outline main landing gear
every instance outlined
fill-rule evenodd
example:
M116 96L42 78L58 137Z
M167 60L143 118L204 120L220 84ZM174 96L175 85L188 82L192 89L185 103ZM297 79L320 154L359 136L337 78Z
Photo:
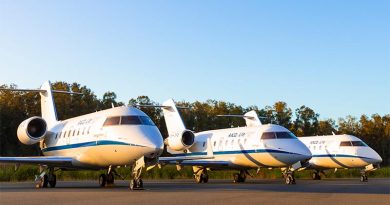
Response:
M197 184L198 183L207 183L209 179L209 174L208 176L207 170L206 168L193 166L194 178Z
M246 176L247 172L244 170L240 170L240 172L235 174L233 174L234 181L232 182L237 183L241 183L245 182L246 178Z
M46 172L43 167L40 167L40 175L36 176L35 183L36 181L36 188L47 188L49 185L52 189L53 188L56 186L56 177L55 172L53 167L48 168Z
M101 174L99 177L99 186L102 187L110 186L114 184L114 181L115 179L113 171L110 172L106 174Z
M316 171L312 173L312 179L315 180L321 180L320 172L318 171Z

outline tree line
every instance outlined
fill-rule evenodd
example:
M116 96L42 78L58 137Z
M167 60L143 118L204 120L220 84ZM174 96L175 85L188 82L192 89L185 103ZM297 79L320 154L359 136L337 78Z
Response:
M261 118L263 124L271 123L283 126L290 130L297 136L307 136L339 134L349 134L354 135L360 138L379 153L384 160L383 164L386 165L390 163L390 113L383 116L376 114L369 116L363 115L358 118L353 116L337 119L337 123L334 119L320 120L320 115L310 108L304 105L294 110L289 107L286 102L276 102L272 105L268 105L262 108L255 106L243 107L233 103L214 100L208 100L204 102L197 101L193 102L182 101L176 102L178 106L191 108L179 111L187 128L197 132L206 130L232 127L245 126L245 120L238 118L217 117L217 115L224 114L242 114L251 110L255 110ZM0 156L23 156L40 155L41 153L38 145L27 146L20 143L16 135L17 128L22 121L33 116L40 116L41 112L40 107L40 98L38 93L0 91ZM70 90L83 93L83 95L67 95L58 93L54 93L54 99L59 120L64 120L73 117L105 109L111 108L113 106L121 106L126 105L130 106L146 104L147 105L156 105L161 104L152 100L147 96L140 96L136 98L132 98L126 103L117 101L117 95L113 92L107 92L99 99L92 90L77 83L56 82L51 85L56 90ZM147 107L142 109L146 114L150 116L160 130L165 139L167 133L163 115L160 108ZM0 86L4 88L17 88L15 84L7 85L5 84Z

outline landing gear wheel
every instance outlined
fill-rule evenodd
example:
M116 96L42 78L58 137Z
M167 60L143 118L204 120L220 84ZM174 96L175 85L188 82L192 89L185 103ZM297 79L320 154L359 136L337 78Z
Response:
M201 176L201 180L204 182L202 183L207 183L209 179L209 177L207 173L202 173Z
M287 174L285 177L285 184L291 185L292 184L296 184L295 179L295 177L291 174Z
M199 175L195 174L194 177L196 183L202 183L203 181L202 175Z
M111 173L107 175L107 184L111 184L109 185L114 184L114 175L115 174Z
M45 188L47 187L49 182L48 181L48 175L45 174L40 180L36 186L36 188Z
M232 182L237 183L239 182L239 174L233 174L233 177L234 181Z
M321 176L320 176L319 172L313 172L312 177L313 180L321 180Z
M368 179L367 175L361 175L360 181L363 182L367 182L368 180Z
M52 175L49 177L48 182L51 188L54 188L56 185L56 175L52 174L54 175Z
M143 188L143 183L142 179L140 179L136 180L138 179L132 179L130 182L130 189L133 190L142 190Z
M105 187L105 186L107 182L107 178L106 174L101 174L99 177L99 186L101 187Z

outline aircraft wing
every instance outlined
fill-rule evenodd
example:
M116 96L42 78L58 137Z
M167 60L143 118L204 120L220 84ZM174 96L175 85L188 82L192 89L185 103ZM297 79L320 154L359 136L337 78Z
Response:
M0 157L0 163L23 164L34 164L45 165L63 167L71 167L73 158L69 157L53 156L40 156L38 157Z
M225 167L231 165L231 162L227 161L223 161L207 160L187 160L183 161L166 161L163 163L167 164L171 164L187 166L196 166L213 167Z
M164 162L162 163L169 162L181 162L191 160L209 159L213 159L215 157L213 156L179 156L177 157L161 157L159 158L159 162Z

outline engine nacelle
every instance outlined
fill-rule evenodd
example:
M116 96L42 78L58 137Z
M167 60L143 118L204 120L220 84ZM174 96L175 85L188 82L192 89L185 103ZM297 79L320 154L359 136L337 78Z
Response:
M43 118L39 117L32 117L23 121L19 126L17 130L17 134L18 138L23 144L30 145L37 143L42 140L45 136L47 131L47 124Z
M167 137L164 142L170 149L177 151L182 151L187 149L191 147L194 143L195 137L193 132L189 130L185 130L181 132L179 132L175 135Z

